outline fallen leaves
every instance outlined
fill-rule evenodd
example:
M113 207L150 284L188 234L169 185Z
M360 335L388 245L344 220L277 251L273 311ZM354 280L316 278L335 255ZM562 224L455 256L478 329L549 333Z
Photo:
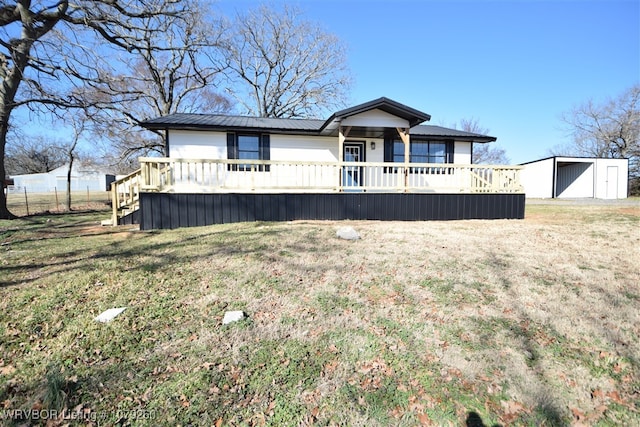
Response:
M387 366L386 362L380 358L376 358L376 359L368 361L361 362L357 371L363 374L368 374L372 372L381 372L387 375L393 375L393 370Z
M183 393L181 396L180 394L179 400L181 404L181 406L186 408L190 406L191 405L189 401L185 395Z
M7 376L11 375L16 372L16 368L15 367L11 365L6 365L8 366L1 366L0 369L0 375Z
M530 412L521 402L515 401L501 401L501 407L503 412L501 417L502 421L509 425L519 418L521 414Z

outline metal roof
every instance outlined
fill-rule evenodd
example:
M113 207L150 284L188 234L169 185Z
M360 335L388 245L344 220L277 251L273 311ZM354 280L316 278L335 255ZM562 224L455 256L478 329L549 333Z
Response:
M327 127L331 122L372 110L377 109L407 120L411 128L423 122L430 120L431 116L428 114L412 108L398 102L385 97L382 97L377 99L336 112L330 118L326 120L322 128Z
M497 139L494 137L431 125L419 125L419 123L430 120L431 116L387 98L383 97L372 101L342 110L335 113L327 120L309 119L287 119L211 114L177 113L144 121L141 126L153 130L175 129L186 130L218 130L239 131L243 130L295 134L328 135L333 134L338 131L334 128L341 119L375 109L379 109L407 120L411 126L410 133L414 135L443 138L454 138L460 140L480 142L491 142ZM375 129L378 134L383 133L385 129ZM365 132L364 136L373 137Z
M598 160L608 160L606 161L615 160L626 160L628 163L629 159L627 158L615 158L595 157L573 156L551 156L539 159L518 164L521 166L553 159L559 163L575 163L594 162Z
M422 125L411 128L410 133L412 135L428 136L450 138L455 138L463 140L468 140L478 142L489 142L496 141L496 137L489 136L480 134L453 129L432 125Z
M299 131L303 133L317 133L324 122L323 120L307 119L288 119L241 116L185 113L175 113L169 115L147 120L141 123L143 127L154 130L171 129L223 129L236 130L241 129L266 130Z

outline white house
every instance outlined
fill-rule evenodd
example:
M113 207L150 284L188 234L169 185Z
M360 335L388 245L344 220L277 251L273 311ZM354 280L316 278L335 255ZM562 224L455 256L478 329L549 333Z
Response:
M9 186L9 191L20 192L26 190L32 193L41 193L52 192L57 189L59 191L66 191L67 183L68 165L64 165L49 172L32 174L16 175L10 177L13 181L13 186ZM115 181L115 176L77 162L74 165L71 178L71 191L108 191L112 182Z
M174 114L149 120L141 124L148 129L165 131L167 136L167 158L140 158L141 169L130 176L116 182L114 186L114 209L121 209L145 228L168 228L224 222L254 220L370 218L387 219L520 218L524 216L524 198L518 177L520 166L480 166L471 164L472 144L495 142L495 137L422 124L430 119L430 115L387 98L375 100L336 112L326 120L308 119L284 119L202 114ZM123 222L116 211L113 222Z
M585 158L577 157L563 157L556 156L521 164L524 168L521 172L521 181L527 198L586 198L609 199L622 199L627 197L628 179L628 159Z

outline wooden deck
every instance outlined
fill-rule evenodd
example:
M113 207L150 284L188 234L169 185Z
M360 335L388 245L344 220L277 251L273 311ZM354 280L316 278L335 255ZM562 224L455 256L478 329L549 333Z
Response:
M213 210L228 209L235 212L234 201L245 196L217 198L205 197L177 197L181 195L266 195L272 200L280 200L280 196L299 195L285 203L286 214L266 215L260 213L263 198L255 197L239 202L241 206L255 206L244 213L233 214L234 218L274 220L298 218L298 204L315 203L318 219L337 219L341 218L366 219L451 219L504 217L503 213L469 214L480 210L472 207L489 198L428 198L423 195L511 195L524 197L519 178L521 166L354 162L318 162L142 158L139 170L113 183L113 224L123 223L121 218L134 213L140 222L154 228L168 221L147 221L150 216L159 217L158 210L166 212L168 202L201 205L205 202ZM375 212L381 210L381 203L401 203L406 211L381 218ZM517 211L512 217L520 217L517 197L497 208L496 212ZM426 204L447 199L448 206L440 214L433 213ZM373 197L374 193L381 195L420 194L424 197ZM345 206L345 208L319 208L318 199L332 206ZM171 228L183 221L170 220ZM186 209L173 206L175 213ZM152 194L164 194L173 196L157 197ZM304 213L306 220L315 215ZM360 195L349 199L345 194ZM352 208L364 204L366 208ZM188 223L202 223L197 219ZM214 200L221 201L216 206Z

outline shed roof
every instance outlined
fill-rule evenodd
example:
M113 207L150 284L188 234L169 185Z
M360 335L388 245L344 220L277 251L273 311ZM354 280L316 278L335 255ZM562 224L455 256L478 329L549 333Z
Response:
M535 163L551 160L561 163L574 163L595 162L604 160L605 161L620 161L628 163L629 159L627 158L617 158L597 157L575 156L551 156L539 159L518 164L522 166Z

